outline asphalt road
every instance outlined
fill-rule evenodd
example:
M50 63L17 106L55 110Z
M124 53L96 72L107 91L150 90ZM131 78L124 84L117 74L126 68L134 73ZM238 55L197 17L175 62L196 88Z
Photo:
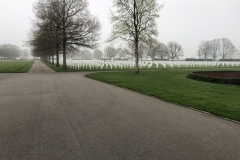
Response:
M83 77L86 73L27 73L25 74L0 74L0 159L6 160L11 159L17 159L31 160L35 159L64 160L79 160L84 159L95 160L108 160L123 159L136 160L140 159L159 160L163 159L196 160L206 160L210 159L223 160L240 160L240 125L235 123L179 106L167 103L157 99L116 87Z

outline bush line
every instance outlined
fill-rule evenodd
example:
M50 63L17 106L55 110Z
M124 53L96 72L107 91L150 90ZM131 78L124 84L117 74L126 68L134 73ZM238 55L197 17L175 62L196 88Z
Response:
M216 77L212 77L203 75L201 75L208 72L204 71L201 71L199 72L195 72L189 73L189 76L188 74L187 78L200 81L208 82L210 83L225 84L240 85L240 79L229 79ZM229 71L220 71L223 72L231 72ZM215 72L217 71L212 71L214 72ZM211 72L211 71L207 71L210 72Z

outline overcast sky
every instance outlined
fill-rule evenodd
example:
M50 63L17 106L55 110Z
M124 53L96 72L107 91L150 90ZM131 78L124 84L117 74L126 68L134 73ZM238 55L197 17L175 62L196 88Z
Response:
M164 3L164 7L160 12L161 17L157 20L158 24L159 36L158 38L160 42L166 43L170 41L176 41L182 45L184 52L184 57L197 57L196 53L198 46L202 40L209 40L217 38L222 38L224 37L230 39L236 47L240 47L240 0L158 0L159 4ZM23 41L27 39L27 34L31 27L30 18L34 18L32 11L32 3L37 0L0 0L0 44L10 43L23 48ZM112 5L112 0L88 0L91 13L98 16L102 25L102 38L101 43L102 45L101 50L105 46L104 42L110 33L111 25L108 19L109 10Z

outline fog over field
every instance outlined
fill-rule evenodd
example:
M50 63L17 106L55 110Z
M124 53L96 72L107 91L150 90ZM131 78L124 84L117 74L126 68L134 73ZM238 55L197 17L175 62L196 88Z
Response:
M198 46L202 40L210 40L224 37L230 39L235 46L239 49L240 43L240 8L239 10L240 0L158 0L159 4L164 3L164 7L160 12L161 17L157 20L159 35L158 40L166 44L170 41L175 41L182 45L184 53L184 58L191 57L197 57ZM27 40L27 34L31 27L31 18L35 18L32 9L32 4L36 0L0 0L0 17L1 21L0 26L0 44L4 44L8 43L16 45L24 49L23 43ZM100 49L102 50L106 45L104 42L109 36L111 28L111 24L108 18L110 9L112 5L112 0L88 0L91 13L98 16L102 25L102 38L100 43L101 45Z

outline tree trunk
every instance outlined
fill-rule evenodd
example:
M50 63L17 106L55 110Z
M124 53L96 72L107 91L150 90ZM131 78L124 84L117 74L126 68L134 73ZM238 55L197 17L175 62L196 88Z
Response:
M56 64L54 62L54 54L52 54L52 65Z
M140 73L139 70L139 61L138 48L138 41L135 41L135 73L139 74Z
M56 67L59 67L59 46L56 46Z
M63 17L63 23L62 21L63 25L62 23L63 27L63 33L62 31L63 40L63 45L62 43L63 47L63 65L62 70L67 70L66 57L66 41L67 43L66 34L66 27L65 29L66 25L65 17L66 19L65 15L66 13L64 12L66 12L65 8L66 4L65 5L65 0L62 2L64 2Z
M63 40L63 65L62 70L67 70L66 57L66 40Z

